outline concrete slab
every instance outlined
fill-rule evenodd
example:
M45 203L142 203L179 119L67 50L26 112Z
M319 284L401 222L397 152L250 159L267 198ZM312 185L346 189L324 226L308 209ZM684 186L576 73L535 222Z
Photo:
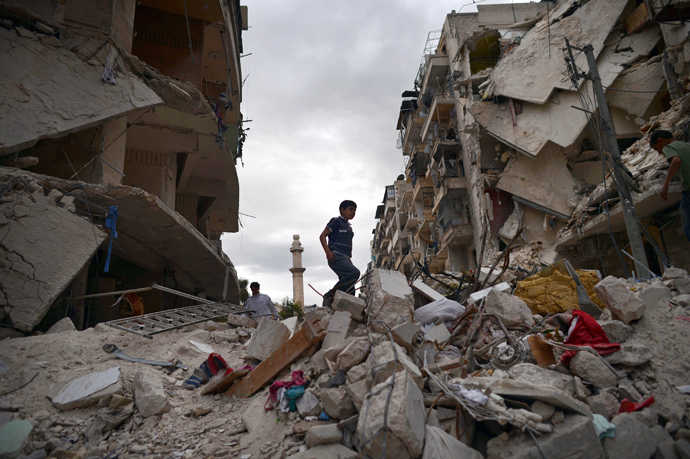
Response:
M492 392L500 396L531 403L537 400L561 409L580 414L592 418L592 412L586 404L581 402L564 392L554 387L542 385L537 385L515 380L504 379L491 386Z
M247 346L247 356L264 361L288 341L290 336L290 331L287 326L281 322L265 318L261 318L258 323L257 329Z
M362 299L337 290L331 306L334 311L345 311L350 313L352 319L362 322L364 319L364 314L366 307L366 302Z
M343 311L338 311L333 314L327 328L327 334L323 341L322 346L323 349L328 349L334 347L346 339L349 329L351 321L351 316L349 312Z
M421 294L429 300L434 301L445 299L445 297L427 285L422 281L420 279L416 279L412 284L412 289L417 292Z
M388 329L378 321L385 323L391 328L407 321L412 323L414 307L413 293L407 282L405 275L399 272L375 268L371 272L369 280L369 295L367 299L367 313L371 320L371 328L375 331L382 332Z
M57 396L52 399L53 404L58 408L64 411L92 405L96 403L101 399L113 394L118 393L122 390L120 367L116 366L105 371L90 373L75 379L66 384L60 391Z

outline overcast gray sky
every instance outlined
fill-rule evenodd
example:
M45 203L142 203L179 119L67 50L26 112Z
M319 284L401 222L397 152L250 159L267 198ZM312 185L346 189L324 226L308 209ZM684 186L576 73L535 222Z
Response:
M403 155L396 147L397 133L395 129L403 90L412 89L429 31L441 29L446 16L452 10L467 12L477 11L470 0L345 1L335 2L297 0L283 1L247 1L250 30L243 32L244 53L252 55L242 58L242 71L245 78L242 111L250 128L244 148L244 167L238 163L240 190L240 212L257 218L241 216L241 232L222 236L223 249L235 265L238 276L261 283L261 290L278 303L286 296L292 298L291 247L293 234L300 234L303 248L305 304L321 304L321 299L307 284L324 294L338 278L329 268L318 237L330 218L338 215L338 204L345 199L353 199L358 205L357 216L351 221L354 232L353 262L363 273L370 259L370 243L375 225L375 209L382 201L385 187L404 171ZM481 4L507 3L488 0Z

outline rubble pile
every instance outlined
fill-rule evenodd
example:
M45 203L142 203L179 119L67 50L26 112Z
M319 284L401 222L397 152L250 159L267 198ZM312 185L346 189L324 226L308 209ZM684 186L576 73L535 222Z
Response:
M101 325L79 332L60 324L56 333L0 341L0 458L42 458L308 458L537 458L684 458L690 453L690 362L686 354L690 346L690 276L683 270L667 269L664 277L637 284L611 277L598 281L591 294L603 308L596 319L576 306L544 313L514 294L507 283L471 294L465 305L446 298L421 300L401 273L374 268L367 277L366 298L357 298L338 291L330 310L311 311L297 328L263 318L256 323L232 315L227 322L208 322L154 335L152 339Z

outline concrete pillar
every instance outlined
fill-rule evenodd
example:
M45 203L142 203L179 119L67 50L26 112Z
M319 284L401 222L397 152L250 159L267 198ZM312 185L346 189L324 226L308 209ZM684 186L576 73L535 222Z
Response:
M304 298L303 275L305 268L302 267L302 253L304 250L299 240L300 236L296 233L293 237L293 242L290 249L293 259L293 267L289 269L293 276L293 299L294 303L298 303L302 306L304 306Z

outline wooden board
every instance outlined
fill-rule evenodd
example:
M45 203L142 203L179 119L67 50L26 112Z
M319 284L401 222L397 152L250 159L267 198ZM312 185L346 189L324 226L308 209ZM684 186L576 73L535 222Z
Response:
M209 383L204 386L201 392L201 396L208 393L218 393L223 392L229 388L235 381L249 373L250 372L249 368L244 370L240 370L234 371L224 377L220 373L212 378Z
M294 334L290 340L277 350L257 367L241 380L230 388L225 394L228 396L247 397L252 395L258 391L268 383L273 381L276 376L295 361L310 348L321 341L326 334L319 320L314 318L303 323L300 330Z

